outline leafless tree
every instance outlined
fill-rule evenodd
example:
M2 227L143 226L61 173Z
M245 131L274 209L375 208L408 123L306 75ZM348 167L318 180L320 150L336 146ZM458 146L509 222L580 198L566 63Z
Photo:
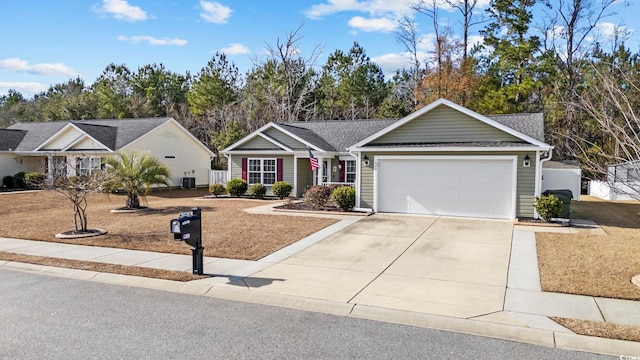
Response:
M301 120L313 116L314 103L311 98L315 86L313 68L320 54L320 48L318 44L307 57L302 55L299 45L304 36L300 32L305 24L301 24L298 28L291 32L283 39L277 38L275 46L267 44L266 48L268 56L267 62L263 62L258 66L265 66L270 60L275 66L275 73L270 80L276 82L267 88L266 98L276 112L276 120L281 122Z
M473 21L474 10L479 0L444 0L447 4L458 11L462 15L463 37L463 60L466 60L468 56L468 44L469 30L471 26L476 25L482 22L482 18L478 21Z
M558 94L559 98L564 98L566 106L565 117L565 123L563 127L566 131L567 146L572 142L574 124L577 120L577 110L574 105L576 102L574 97L579 83L579 77L578 65L581 59L587 55L593 43L590 39L601 20L612 14L609 10L612 5L618 2L618 0L545 0L544 4L548 7L547 17L548 21L544 27L545 48L554 52L557 60L559 69L564 76L563 84L557 88L566 90L566 95ZM560 151L568 150L560 147Z
M570 147L573 155L581 161L582 168L595 179L607 181L613 189L616 184L622 183L624 189L616 188L640 200L640 115L638 104L640 96L640 84L634 82L622 71L612 65L610 70L602 71L593 68L594 79L591 83L589 91L585 91L575 94L576 107L594 120L602 136L595 139L587 138L581 134L576 134L570 140ZM610 171L610 165L624 165L616 167L624 171L624 174L615 174Z
M416 22L408 16L404 16L399 21L399 26L396 32L396 40L403 45L406 51L411 57L411 74L410 85L413 104L411 108L416 109L418 106L422 97L421 90L421 86L423 75L422 63L418 54L418 49L420 41Z
M86 175L70 176L66 176L66 163L51 168L49 174L45 176L34 185L40 188L54 191L63 196L73 204L73 216L74 234L79 234L92 232L88 229L87 210L88 204L87 197L93 194L99 193L103 191L103 186L108 180L110 176L107 172L98 170Z

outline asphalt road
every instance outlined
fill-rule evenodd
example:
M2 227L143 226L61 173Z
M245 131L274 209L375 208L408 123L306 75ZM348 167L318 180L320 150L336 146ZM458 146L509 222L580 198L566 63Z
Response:
M511 359L603 359L607 357L474 336L407 326L211 298L38 275L0 269L0 359Z

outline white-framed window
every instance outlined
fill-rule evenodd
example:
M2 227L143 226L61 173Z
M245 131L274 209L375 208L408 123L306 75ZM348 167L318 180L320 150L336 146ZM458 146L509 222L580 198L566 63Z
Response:
M352 160L349 160L345 161L345 181L349 183L355 183L356 179L356 161Z
M248 177L247 179L249 184L253 184L260 183L264 185L271 185L275 183L277 178L277 162L275 158L261 158L259 159L248 159L248 170L247 168Z
M87 175L91 175L97 171L101 170L102 161L102 157L77 157L76 160L76 175L81 176Z

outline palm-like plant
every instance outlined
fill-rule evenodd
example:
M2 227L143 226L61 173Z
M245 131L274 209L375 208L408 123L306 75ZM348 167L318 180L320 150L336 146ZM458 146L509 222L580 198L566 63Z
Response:
M106 187L107 189L112 190L123 189L127 194L126 208L133 209L140 208L140 204L139 197L147 194L153 185L162 185L169 186L170 171L168 167L146 152L118 152L115 156L104 159L105 169L112 175Z

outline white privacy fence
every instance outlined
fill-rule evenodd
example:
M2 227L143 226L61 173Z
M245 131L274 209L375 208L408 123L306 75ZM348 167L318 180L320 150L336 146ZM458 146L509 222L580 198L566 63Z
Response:
M224 170L210 170L210 174L209 183L212 184L221 184L225 185L229 178L228 173L228 171Z

